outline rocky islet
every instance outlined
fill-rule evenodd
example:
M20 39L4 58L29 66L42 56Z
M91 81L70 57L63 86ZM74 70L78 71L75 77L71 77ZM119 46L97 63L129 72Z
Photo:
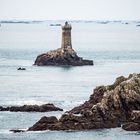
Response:
M42 54L38 56L37 57L35 61L34 65L41 66L78 66L89 65L93 65L93 61L91 60L86 60L78 56L76 52L71 48L65 48L67 49L60 48L59 49L53 50L46 53Z
M64 26L62 26L62 37L61 48L55 49L57 50L52 50L46 53L41 54L38 56L37 57L35 61L34 65L41 66L78 66L89 65L93 65L93 60L88 60L84 59L81 57L79 57L72 47L71 30L72 29L71 25L66 22Z
M58 111L62 111L64 110L60 108L55 106L54 104L48 103L49 104L37 105L28 105L18 106L14 106L6 107L0 106L0 111L4 111L19 112L43 112Z

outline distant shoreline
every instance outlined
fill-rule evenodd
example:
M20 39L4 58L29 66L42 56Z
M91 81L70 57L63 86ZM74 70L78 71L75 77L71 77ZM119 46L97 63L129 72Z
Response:
M82 23L80 22L85 23L97 23L101 24L114 23L118 23L127 24L131 23L140 24L140 20L68 20L69 22L74 23ZM62 23L66 20L0 20L0 23L10 23L8 24L12 23L16 24L14 23L18 24L22 23L23 24L33 24L44 23L49 22L54 23L58 22L56 23Z

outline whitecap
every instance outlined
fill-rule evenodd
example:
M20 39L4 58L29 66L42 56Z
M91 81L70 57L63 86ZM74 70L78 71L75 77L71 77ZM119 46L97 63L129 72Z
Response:
M0 129L0 134L8 134L13 133L7 129Z
M11 105L13 106L14 105L20 105L18 106L25 105L39 105L46 104L46 102L36 100L32 99L28 100L23 100L13 101L9 101L5 104L8 106L12 106Z

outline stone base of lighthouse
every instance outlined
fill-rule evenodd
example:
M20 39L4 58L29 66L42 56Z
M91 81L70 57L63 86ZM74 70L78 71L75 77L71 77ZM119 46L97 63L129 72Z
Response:
M93 61L91 60L86 60L78 56L76 52L71 48L67 48L63 49L64 48L58 48L58 49L50 51L46 53L44 53L38 56L37 57L34 64L40 66L78 66L89 65L93 65Z

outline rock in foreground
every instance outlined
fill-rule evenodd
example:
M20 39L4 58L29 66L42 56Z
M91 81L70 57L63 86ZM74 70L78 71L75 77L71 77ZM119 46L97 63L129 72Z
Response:
M140 131L140 123L130 122L126 123L121 127L125 130L130 131Z
M57 107L52 104L46 104L42 105L38 106L40 105L28 105L18 106L4 107L0 106L0 111L4 111L19 112L43 112L58 111L63 111L63 109Z
M71 48L59 48L59 49L47 52L47 53L42 54L38 56L37 57L34 64L40 66L68 66L66 65L75 66L91 65L93 65L93 61L91 60L85 60L82 58L77 56L76 52Z
M71 111L64 113L58 121L55 117L55 121L51 121L51 123L47 121L49 118L42 119L34 125L28 129L28 131L49 130L85 130L103 128L112 128L119 127L126 122L133 122L137 123L136 127L140 124L140 120L139 113L135 113L140 111L140 74L132 74L127 78L126 78L122 76L117 78L114 84L113 85L105 86L101 86L96 88L93 93L90 97L90 99L83 104L79 106L74 108ZM137 130L139 129L134 129Z
M124 123L122 126L123 129L129 131L140 131L140 111L133 111L131 114L130 122Z
M34 125L30 128L29 129L28 131L35 131L33 130L39 131L48 129L50 126L52 129L52 125L58 123L58 119L54 116L48 117L45 116L43 117Z

